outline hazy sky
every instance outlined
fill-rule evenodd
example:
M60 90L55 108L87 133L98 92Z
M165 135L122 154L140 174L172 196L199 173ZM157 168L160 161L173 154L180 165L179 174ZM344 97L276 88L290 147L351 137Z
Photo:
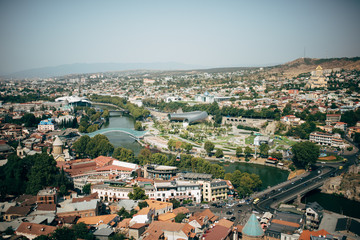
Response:
M0 0L0 74L8 73L32 68L75 63L89 63L110 62L123 63L146 62L177 62L211 67L224 66L245 66L283 63L303 56L306 47L306 57L349 57L360 56L360 1L333 0L308 0L298 1L286 0L282 1L272 0L259 1L255 0L244 1L210 0L166 0L162 1L150 0L139 1L135 0L94 1L88 0L62 0L58 1L42 0Z

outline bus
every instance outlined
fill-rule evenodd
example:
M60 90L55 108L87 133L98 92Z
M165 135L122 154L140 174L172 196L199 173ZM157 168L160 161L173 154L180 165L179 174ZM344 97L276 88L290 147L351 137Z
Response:
M272 157L268 157L268 159L264 162L266 163L273 164L277 164L278 163L278 159Z
M258 198L256 198L253 202L253 204L257 204L258 203L260 199Z

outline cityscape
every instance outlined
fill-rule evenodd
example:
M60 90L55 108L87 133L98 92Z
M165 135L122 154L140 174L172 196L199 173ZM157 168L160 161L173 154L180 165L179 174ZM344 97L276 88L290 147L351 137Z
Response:
M331 240L360 239L360 51L358 26L360 4L355 1L309 1L290 3L283 1L249 3L245 1L154 2L94 1L51 3L38 0L31 3L1 1L0 72L0 239L60 240L64 239L159 240L256 240ZM304 28L313 39L302 39ZM297 10L308 10L307 19ZM259 40L267 34L268 40ZM285 16L290 22L282 22ZM336 12L341 15L327 16Z

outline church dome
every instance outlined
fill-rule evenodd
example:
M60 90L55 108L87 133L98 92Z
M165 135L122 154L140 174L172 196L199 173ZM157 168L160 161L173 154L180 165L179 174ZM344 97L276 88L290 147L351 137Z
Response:
M242 231L242 233L250 237L261 237L265 234L264 233L261 227L259 222L254 214L252 214L247 222L244 227Z

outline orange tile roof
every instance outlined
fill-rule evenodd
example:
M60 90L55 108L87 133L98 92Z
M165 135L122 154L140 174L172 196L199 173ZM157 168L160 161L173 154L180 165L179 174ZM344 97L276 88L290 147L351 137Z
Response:
M161 214L158 216L158 220L161 221L170 221L175 219L176 215L173 213L169 212L167 213Z
M206 209L202 212L198 212L194 213L194 216L200 217L201 216L207 216L209 220L209 221L213 222L217 220L218 218L219 217L215 215L210 211L212 210Z
M301 234L299 238L299 240L309 240L312 238L310 238L311 236L328 235L329 233L323 229L320 230L316 231L314 231L304 230Z
M178 232L183 231L185 235L189 236L190 237L194 237L195 233L194 232L195 228L188 224L169 222L153 221L149 226L149 228L145 231L143 240L148 240L159 239L160 236L162 236L164 231L169 231Z
M98 157L94 159L92 159L96 162L97 166L102 167L108 164L108 163L114 161L112 160L117 160L111 157L100 156Z
M297 223L287 221L276 219L274 219L270 222L273 223L277 223L277 224L289 226L298 228L299 227L301 226Z
M154 208L156 210L162 209L166 207L171 207L174 205L171 203L158 201L152 200L145 200L150 208Z
M180 213L182 213L186 214L190 212L189 209L188 209L185 207L178 207L180 208L173 209L173 213L176 215Z
M134 216L141 215L147 215L151 209L150 207L147 207L143 208L134 215Z
M116 228L128 228L131 220L131 218L126 218L124 219L120 222L117 224Z
M78 223L82 222L88 225L93 225L108 224L118 216L117 214L107 214L109 215L104 215L88 217L82 217L78 220L77 224Z
M218 223L215 225L218 225L223 226L227 228L231 228L234 224L235 223L226 219L220 219Z

